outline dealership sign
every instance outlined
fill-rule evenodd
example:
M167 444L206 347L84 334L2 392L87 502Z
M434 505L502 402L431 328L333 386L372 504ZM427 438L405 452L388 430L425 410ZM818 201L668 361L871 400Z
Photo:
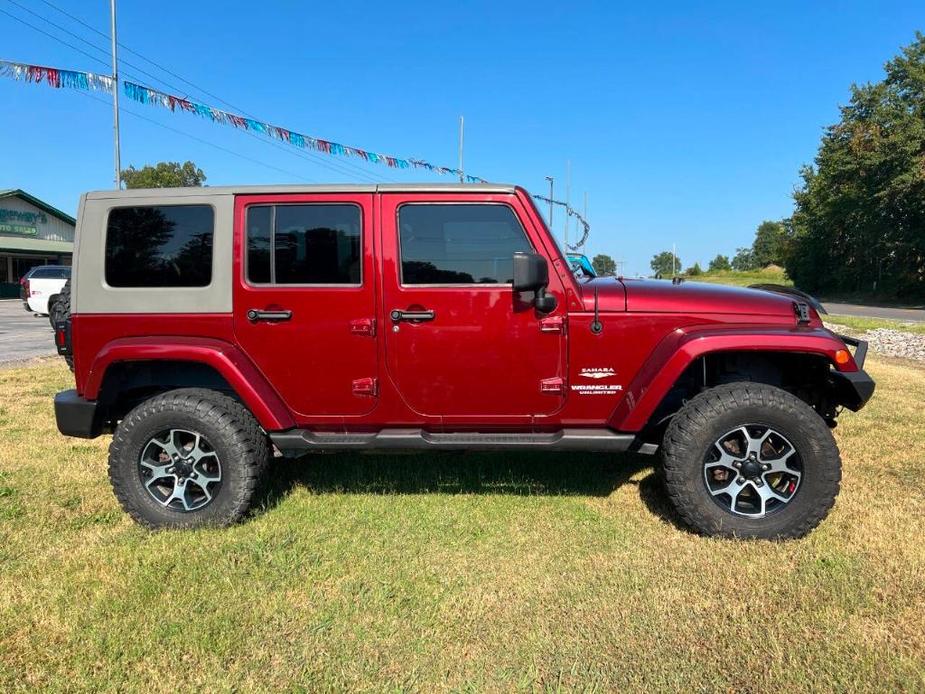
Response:
M13 234L27 236L37 236L37 223L46 224L48 220L45 214L41 212L31 212L0 208L0 233L5 234Z

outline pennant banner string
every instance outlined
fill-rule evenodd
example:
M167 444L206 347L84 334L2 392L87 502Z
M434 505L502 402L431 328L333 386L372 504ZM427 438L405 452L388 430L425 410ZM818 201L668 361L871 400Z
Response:
M86 91L101 91L112 93L113 87L113 80L112 76L35 65L16 63L0 59L0 76L6 77L20 81L39 83L44 82L54 88L65 88L80 89Z
M208 119L216 123L261 134L303 149L309 149L333 156L352 157L398 169L422 169L441 175L461 176L461 172L456 168L438 166L419 159L396 157L307 135L241 115L232 113L132 82L123 80L123 92L126 97L139 103L161 107L175 112L182 111ZM479 177L463 174L465 181L475 183L486 181Z
M208 119L216 123L261 134L303 149L308 149L334 156L352 157L398 169L421 169L440 175L460 176L461 172L456 168L438 166L419 159L395 157L303 134L240 115L235 114L126 80L122 80L123 92L125 96L139 103L166 108L173 112L182 111ZM114 79L107 75L0 60L0 77L39 84L43 82L54 88L66 88L113 93ZM564 207L569 216L574 216L583 227L583 235L577 243L569 246L574 250L584 245L590 232L590 224L567 203L532 193L534 199ZM485 183L485 179L463 173L465 181L471 183Z

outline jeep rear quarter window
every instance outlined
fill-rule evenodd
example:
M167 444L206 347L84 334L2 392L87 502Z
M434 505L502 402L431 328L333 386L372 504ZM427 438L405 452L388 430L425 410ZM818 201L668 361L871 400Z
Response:
M529 252L533 250L518 219L511 208L502 204L448 204L410 203L401 206L398 213L402 266L402 283L408 285L435 284L498 284L511 283L513 275L513 254L518 251Z
M214 211L210 205L178 205L174 206L141 206L114 208L109 212L105 248L105 278L108 286L128 288L151 287L205 287L211 283L214 224Z
M335 285L359 285L361 281L361 212L358 206L350 204L271 205L249 206L247 213L247 280L256 284Z

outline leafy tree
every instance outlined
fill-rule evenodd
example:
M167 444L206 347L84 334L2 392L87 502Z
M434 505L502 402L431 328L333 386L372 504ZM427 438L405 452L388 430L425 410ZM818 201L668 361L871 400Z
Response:
M721 271L727 271L731 269L731 265L728 257L724 255L718 254L714 259L710 261L708 268L710 272Z
M703 274L703 270L699 264L699 262L695 262L693 266L689 267L684 274L688 276L697 276Z
M745 247L741 248L738 248L736 254L731 262L732 269L738 271L746 271L756 269L758 266L755 260L755 256L751 247Z
M925 298L925 112L925 35L917 33L914 41L885 65L885 78L879 83L852 86L850 102L841 108L840 121L826 129L813 165L801 169L802 184L794 193L793 235L784 252L785 269L801 289L817 292L843 292L870 291L876 282L879 293L912 298Z
M783 264L783 254L788 230L782 222L768 221L766 220L759 225L756 232L752 248L753 259L756 267L762 268L772 264Z
M190 160L181 165L179 162L160 162L154 166L147 165L140 169L131 166L121 172L122 179L127 189L144 188L187 187L198 187L203 185L207 176Z
M597 254L592 260L592 266L595 272L599 276L613 276L616 271L616 263L609 255L603 254Z
M674 276L676 272L679 272L682 266L681 259L670 251L664 251L653 256L650 262L650 266L654 274L665 276Z

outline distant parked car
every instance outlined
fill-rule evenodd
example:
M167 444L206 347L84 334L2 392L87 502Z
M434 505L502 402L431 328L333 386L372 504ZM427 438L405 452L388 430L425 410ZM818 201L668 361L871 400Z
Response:
M36 266L31 268L21 277L19 281L20 289L20 296L21 300L25 302L27 298L26 290L27 282L31 276L38 268L43 266Z
M25 310L44 315L49 314L49 307L58 297L71 275L71 266L46 265L34 268L25 275L22 284L22 296Z

